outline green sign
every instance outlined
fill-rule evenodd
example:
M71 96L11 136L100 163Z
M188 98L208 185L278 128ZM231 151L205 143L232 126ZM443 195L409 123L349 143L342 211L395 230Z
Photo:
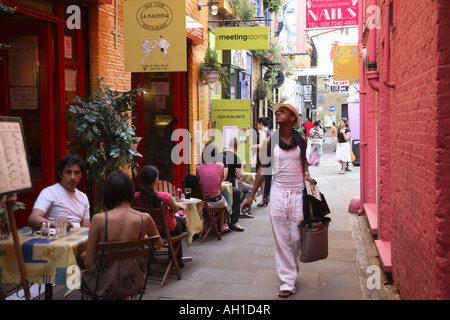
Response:
M224 149L229 147L230 140L236 138L239 140L238 155L241 159L249 163L249 140L251 121L251 100L219 99L213 99L211 103L211 121L215 121L216 123L215 127L214 142L221 151ZM245 171L250 171L250 165L248 165Z
M268 50L269 48L269 27L217 27L215 30L215 48L219 50L255 50L259 49Z

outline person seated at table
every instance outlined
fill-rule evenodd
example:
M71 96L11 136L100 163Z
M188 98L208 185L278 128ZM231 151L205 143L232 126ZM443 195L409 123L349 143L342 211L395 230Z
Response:
M28 220L28 225L32 227L40 227L42 222L49 222L51 226L54 226L54 220L60 220L63 216L68 222L68 228L89 227L90 223L89 202L88 198L86 194L77 189L82 177L85 167L85 163L79 155L75 154L69 154L60 159L57 165L57 183L42 190L37 199Z
M241 200L241 193L243 193L243 199L247 199L249 197L253 187L249 184L239 181L242 179L245 167L246 167L246 161L242 162L240 158L236 153L238 149L239 143L238 138L234 138L230 140L229 148L222 153L223 157L223 162L225 167L225 171L226 179L232 184L233 196L233 213L230 218L232 223L234 222L238 222L239 216L242 217L253 218L251 212L247 211L247 208L242 211L240 209L240 205L241 201L234 201L235 198Z
M155 204L158 205L163 201L166 211L166 218L171 236L175 236L186 231L186 226L180 216L175 214L179 212L178 206L172 196L169 193L154 191L159 181L159 171L155 166L149 165L145 165L138 174L141 181L138 192L136 192L132 203L132 207L154 207ZM180 267L184 266L182 259L183 255L181 245L177 253L177 259ZM164 230L157 230L163 235Z
M132 240L136 240L159 235L158 231L154 222L149 214L140 212L132 209L131 202L134 197L134 185L128 174L122 170L118 170L109 174L103 185L102 196L103 204L106 210L93 216L91 222L86 249L79 262L80 266L88 269L82 271L82 287L88 291L92 292L95 288L98 271L96 267L97 244L100 242L111 242ZM138 281L145 280L145 266L141 266L136 260L127 259L125 260L119 260L112 264L105 265L106 270L102 269L101 275L105 275L105 279L99 281L99 285L104 284L102 288L97 288L97 294L99 289L105 292L109 290L127 291L127 286L134 286L134 281ZM159 250L162 246L162 241L159 236L155 246L155 250ZM123 282L120 277L127 277L128 282ZM108 277L112 274L116 275L113 277Z
M204 194L210 208L226 208L227 202L221 193L221 182L225 180L226 176L224 174L224 166L220 158L219 151L216 145L210 141L205 146L202 155L202 162L198 167L197 165L196 173L202 184ZM222 234L230 231L230 227L226 226L224 222L224 217L222 217L219 222L219 229Z

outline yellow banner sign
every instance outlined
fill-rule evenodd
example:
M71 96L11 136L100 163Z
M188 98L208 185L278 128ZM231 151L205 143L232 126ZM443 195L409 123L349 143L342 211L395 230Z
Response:
M354 45L355 46L338 46L334 47L333 72L333 79L336 81L359 81L359 53L358 46Z
M130 72L181 72L187 70L186 55L186 27L185 0L124 0L124 29L125 51L125 71Z
M267 50L269 47L269 27L217 27L215 30L216 34L215 39L215 48L221 50L245 50L243 49L252 50L263 49Z

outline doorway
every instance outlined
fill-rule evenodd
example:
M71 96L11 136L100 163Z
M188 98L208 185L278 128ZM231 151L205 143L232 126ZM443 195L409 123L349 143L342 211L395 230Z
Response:
M21 117L28 151L35 190L19 195L18 200L26 204L26 209L18 212L16 219L19 228L26 226L29 214L40 191L56 182L56 174L55 169L58 159L70 152L80 152L67 142L73 140L73 129L68 127L62 113L66 106L76 94L84 95L86 91L85 56L84 33L88 24L83 24L82 30L72 31L65 28L64 12L70 1L58 2L47 1L40 2L36 9L27 8L25 14L19 9L13 15L2 14L0 21L0 42L9 45L9 50L0 50L0 116ZM85 189L87 184L84 178L79 188ZM39 10L48 9L47 15L42 14ZM56 11L61 14L59 18L55 15ZM83 12L88 13L84 7Z
M190 144L190 141L173 141L172 135L175 130L181 128L186 129L186 74L183 72L161 72L157 73L133 73L132 78L132 88L143 88L144 92L139 95L134 113L134 124L136 128L137 135L142 138L138 146L138 151L144 156L138 159L140 169L145 165L152 165L157 167L159 171L159 180L168 181L177 186L181 186L181 182L184 178L186 174L186 163L177 163L176 159L172 159L172 152L176 144L181 143L183 144L182 152L186 152L187 148ZM179 156L186 157L185 153Z

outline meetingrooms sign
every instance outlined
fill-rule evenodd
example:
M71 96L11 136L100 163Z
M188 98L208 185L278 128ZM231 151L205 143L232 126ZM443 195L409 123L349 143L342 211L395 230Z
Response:
M217 27L215 30L215 48L219 50L258 50L256 49L268 50L269 46L269 27Z

